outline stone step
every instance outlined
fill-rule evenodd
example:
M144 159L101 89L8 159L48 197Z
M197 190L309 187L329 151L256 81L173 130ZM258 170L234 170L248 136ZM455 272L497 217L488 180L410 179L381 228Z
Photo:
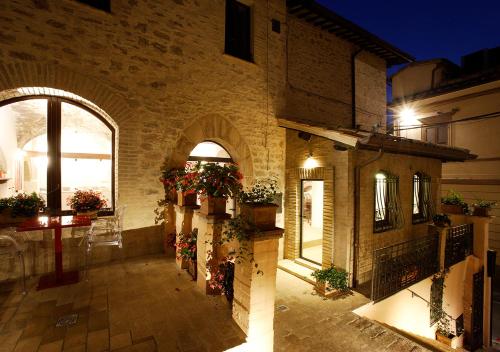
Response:
M304 266L293 261L284 259L278 262L278 268L304 281L310 284L315 285L315 279L310 275L314 272L309 268Z

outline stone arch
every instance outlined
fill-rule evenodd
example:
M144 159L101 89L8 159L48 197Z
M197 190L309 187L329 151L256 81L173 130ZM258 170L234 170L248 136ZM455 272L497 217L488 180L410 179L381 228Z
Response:
M183 167L190 153L195 146L201 142L206 141L211 141L216 142L225 148L229 153L235 162L239 164L240 169L244 176L245 183L250 183L253 179L253 162L251 152L244 139L235 127L226 119L218 115L214 114L193 120L180 134L167 161L167 165L173 167Z
M23 62L8 63L3 61L0 65L0 101L29 94L21 92L16 92L19 88L26 87L47 87L73 93L93 103L101 109L115 121L118 125L132 117L134 108L137 104L133 103L130 99L124 97L119 91L119 87L113 87L97 79L91 78L71 70L61 65L39 63Z

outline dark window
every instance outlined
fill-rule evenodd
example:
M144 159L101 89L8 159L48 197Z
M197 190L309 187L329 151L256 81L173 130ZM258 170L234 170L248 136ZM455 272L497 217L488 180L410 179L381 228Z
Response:
M424 140L431 143L447 145L448 143L448 126L446 123L445 125L441 125L436 127L431 127L425 128L424 133Z
M234 0L226 0L226 16L225 39L225 53L248 61L252 61L251 44L251 7Z
M280 21L275 19L272 19L272 31L277 32L275 33L279 33L281 32L280 25Z
M399 197L399 178L386 172L380 172L375 175L375 184L374 191L375 195L374 218L374 232L382 232L393 229L401 228L403 224L403 217Z
M77 0L78 2L86 4L93 7L107 12L111 12L111 0Z
M416 172L413 177L413 198L412 215L412 219L413 223L418 223L427 221L431 219L433 206L432 202L431 191L431 178L428 176L420 172Z

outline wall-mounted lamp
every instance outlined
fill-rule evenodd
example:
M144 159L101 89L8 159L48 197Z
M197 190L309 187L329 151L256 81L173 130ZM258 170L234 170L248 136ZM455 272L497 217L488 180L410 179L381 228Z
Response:
M313 153L311 152L310 152L307 157L307 158L304 163L304 168L309 169L318 167L318 163L316 159L313 157Z

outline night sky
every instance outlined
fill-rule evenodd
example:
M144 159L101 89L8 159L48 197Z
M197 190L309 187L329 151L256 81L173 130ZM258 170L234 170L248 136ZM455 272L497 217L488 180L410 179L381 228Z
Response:
M432 0L398 1L390 0L317 0L322 4L374 34L414 56L418 60L444 57L460 65L460 56L485 48L500 46L500 0ZM389 71L394 72L395 67Z

